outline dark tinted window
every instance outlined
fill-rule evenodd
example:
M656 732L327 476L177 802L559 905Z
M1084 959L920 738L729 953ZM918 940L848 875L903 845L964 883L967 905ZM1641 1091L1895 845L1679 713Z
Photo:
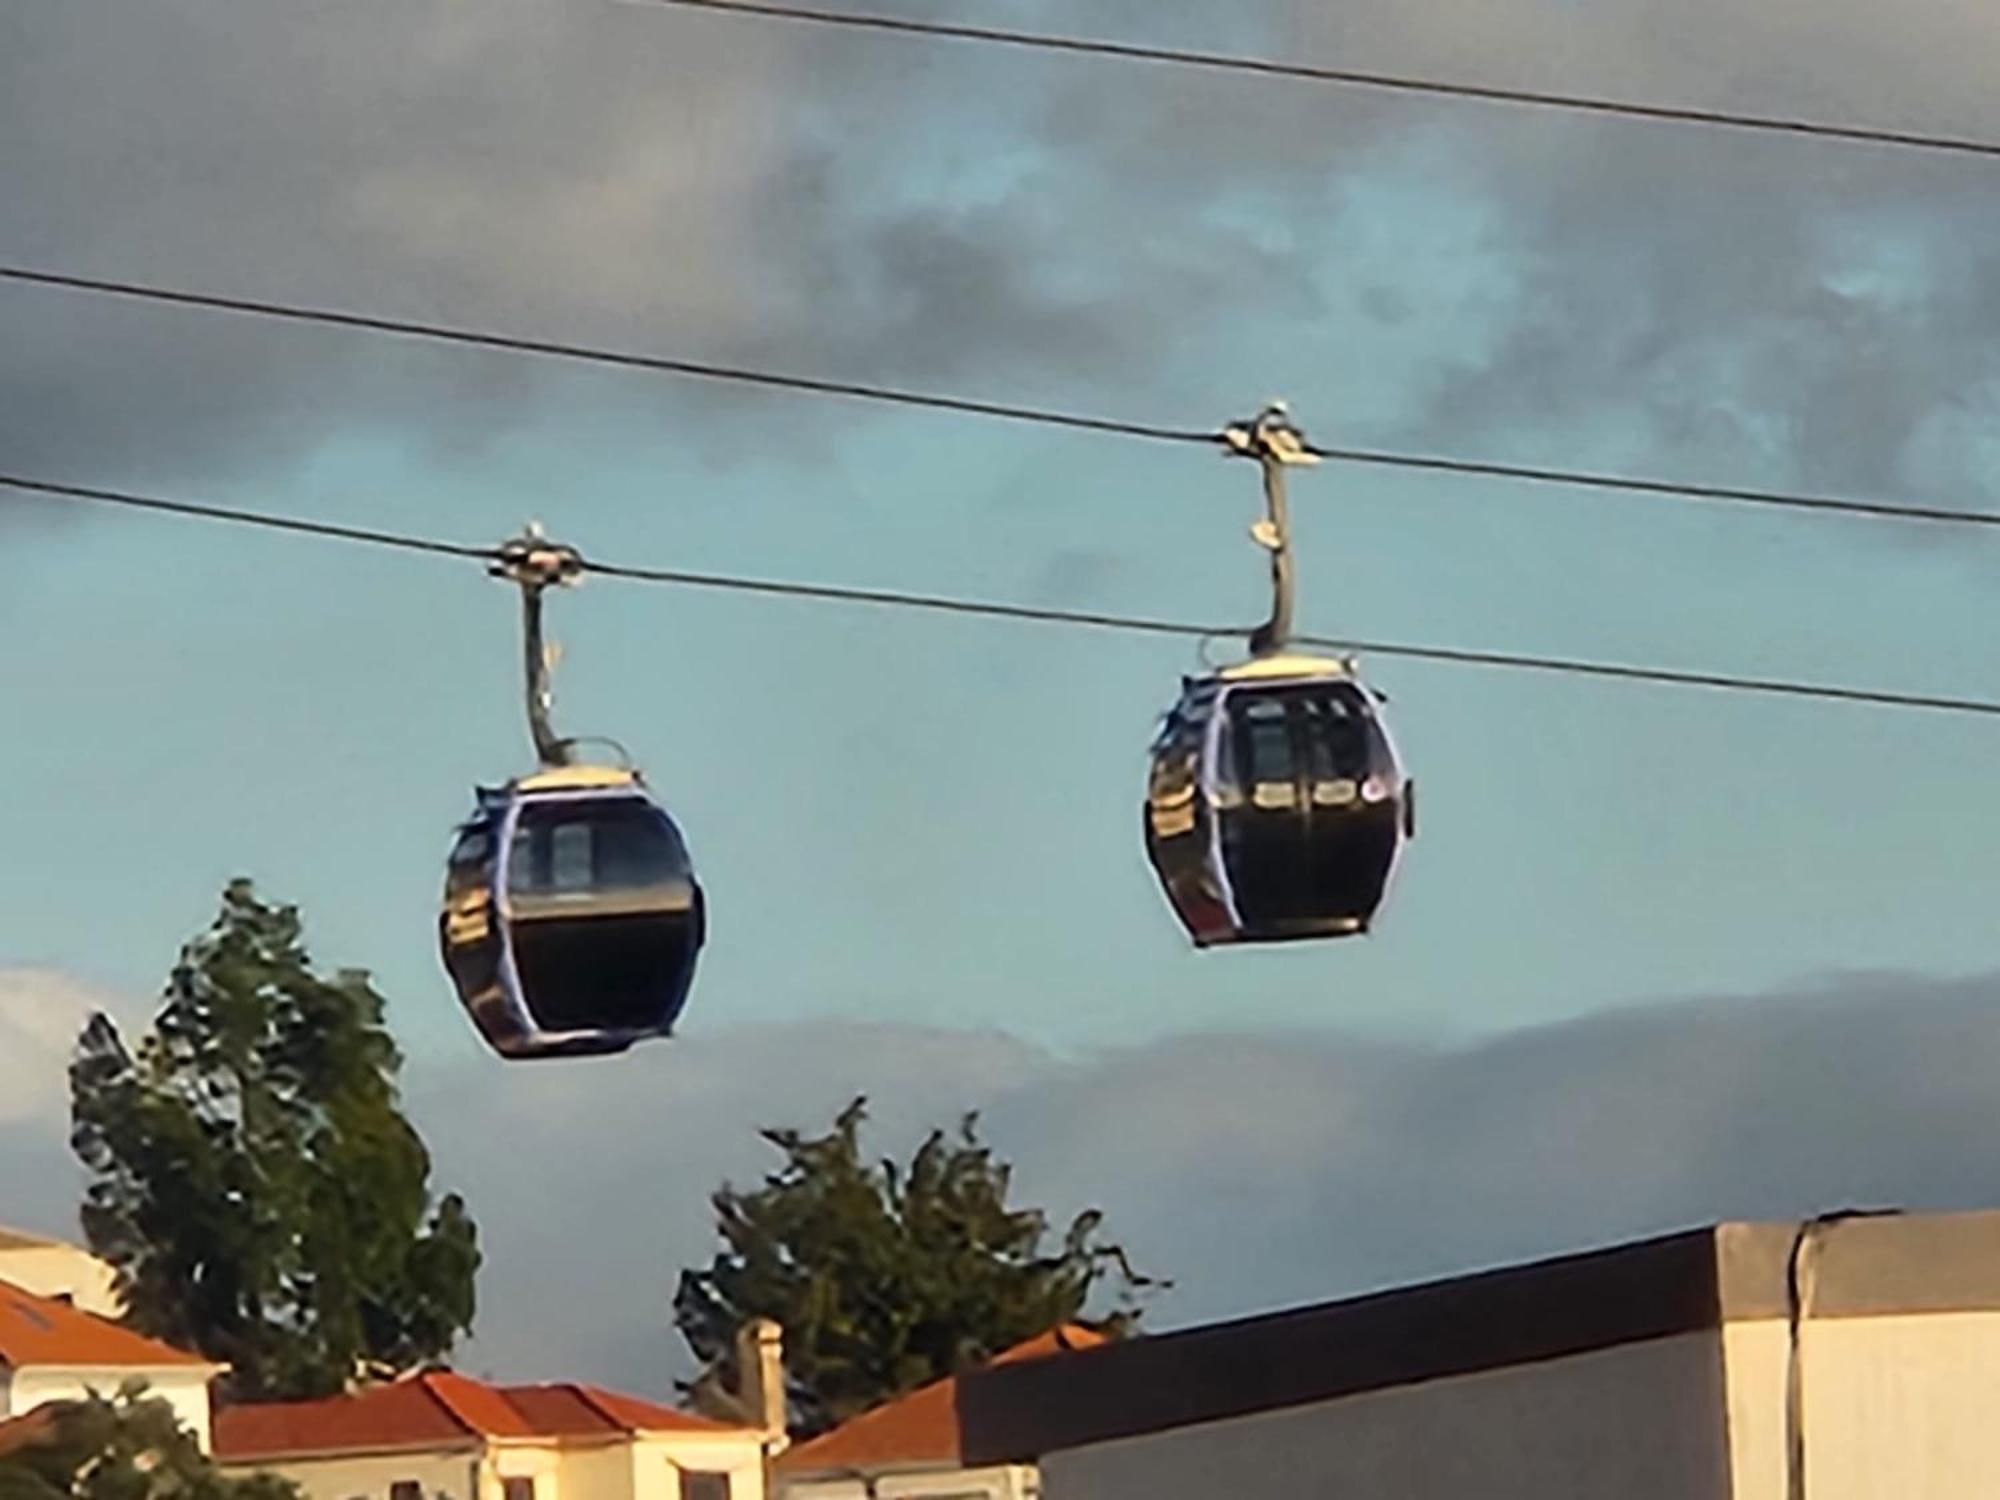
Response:
M469 829L461 834L449 857L447 876L447 894L455 896L486 883L494 842L491 833L483 826Z
M1360 710L1360 705L1340 694L1326 697L1296 699L1294 707L1302 723L1308 777L1318 780L1365 777L1370 768L1371 725Z
M665 816L638 797L529 804L520 811L510 853L508 885L516 893L558 893L643 887L686 876L690 868L685 848Z
M680 1500L730 1500L731 1494L730 1476L726 1473L689 1470L680 1470Z
M1292 741L1285 701L1280 698L1251 699L1235 706L1239 755L1239 774L1244 784L1291 781L1295 776Z

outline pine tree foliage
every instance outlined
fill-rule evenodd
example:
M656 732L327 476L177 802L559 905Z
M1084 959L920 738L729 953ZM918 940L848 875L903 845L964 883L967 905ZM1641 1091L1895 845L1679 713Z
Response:
M440 1359L472 1324L478 1252L475 1226L458 1196L432 1201L429 1154L401 1108L396 1083L401 1057L384 1023L382 999L359 970L324 979L313 971L295 909L263 904L247 880L227 887L216 923L182 950L151 1032L130 1051L108 1017L91 1018L71 1066L73 1147L91 1175L81 1215L88 1243L118 1271L133 1328L232 1366L228 1394L238 1399L302 1398L338 1392L359 1377L401 1372Z
M1140 1301L1155 1282L1133 1271L1121 1247L1102 1238L1100 1212L1083 1211L1052 1241L1048 1217L1038 1209L1009 1206L1011 1171L980 1139L976 1114L966 1116L955 1134L933 1131L905 1168L863 1159L861 1137L867 1102L858 1098L838 1116L829 1134L810 1138L783 1128L760 1132L786 1159L758 1190L740 1191L726 1184L711 1198L723 1247L707 1269L683 1272L674 1303L676 1324L704 1370L692 1387L700 1397L737 1389L733 1336L752 1317L772 1318L783 1327L788 1398L795 1432L810 1435L930 1381L957 1373L1064 1323L1083 1321L1094 1291L1110 1288L1114 1306L1090 1325L1116 1338L1130 1333L1141 1315Z

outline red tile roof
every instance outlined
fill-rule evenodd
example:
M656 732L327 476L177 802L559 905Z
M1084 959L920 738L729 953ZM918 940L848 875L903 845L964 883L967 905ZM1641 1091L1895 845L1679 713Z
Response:
M873 1409L820 1436L790 1449L779 1459L779 1468L794 1473L956 1466L963 1461L957 1410L957 1380L947 1377ZM1107 1342L1106 1336L1072 1323L1004 1351L991 1364L1013 1363L1096 1347Z
M13 1368L41 1366L104 1368L205 1367L212 1362L139 1335L111 1322L80 1311L67 1302L41 1297L6 1282L0 1282L0 1363Z
M320 1401L233 1406L216 1411L213 1424L215 1451L225 1461L263 1460L289 1455L472 1448L490 1439L555 1441L666 1432L715 1434L745 1431L681 1411L580 1384L494 1386L450 1372L433 1372Z

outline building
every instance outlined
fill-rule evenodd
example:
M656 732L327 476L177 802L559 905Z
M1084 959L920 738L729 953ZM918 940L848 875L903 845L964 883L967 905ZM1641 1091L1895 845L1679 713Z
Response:
M992 1466L1038 1455L1047 1500L1177 1500L1235 1494L1533 1497L1537 1500L1798 1500L1951 1500L2000 1494L2000 1212L1733 1225L1111 1346L1069 1358L993 1368L961 1382L957 1413L967 1462Z
M296 1482L310 1500L763 1500L766 1434L758 1427L729 1425L580 1383L496 1386L451 1373L433 1371L326 1400L228 1407L215 1415L215 1451L224 1466L236 1472L272 1471Z
M82 1311L115 1321L123 1316L124 1306L116 1286L116 1274L112 1266L79 1247L26 1231L0 1226L0 1280L42 1297L66 1300Z
M822 1435L790 1449L778 1464L778 1488L784 1500L946 1500L1031 1500L1040 1487L1032 1460L1020 1457L992 1464L968 1462L958 1417L960 1379L948 1377L875 1408ZM1106 1342L1105 1337L1079 1325L1067 1325L997 1355L992 1365L1011 1365L1096 1347Z
M110 1397L128 1383L138 1380L173 1407L179 1419L207 1448L210 1434L209 1384L223 1367L134 1333L57 1298L40 1296L7 1282L0 1282L0 1418L24 1417L47 1404L84 1398L94 1392Z

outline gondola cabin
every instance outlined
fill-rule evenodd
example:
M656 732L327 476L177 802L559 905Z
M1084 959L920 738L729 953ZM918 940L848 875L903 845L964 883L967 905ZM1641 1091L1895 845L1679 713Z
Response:
M498 788L479 788L475 813L461 828L450 857L440 929L444 962L464 1007L490 1046L508 1058L619 1053L641 1040L669 1035L686 1001L705 934L704 900L684 841L673 820L651 800L637 771L599 767L563 766L545 769Z
M1287 654L1263 657L1187 682L1154 743L1144 818L1147 851L1170 905L1196 947L1340 937L1366 933L1386 895L1404 843L1415 833L1413 786L1402 770L1378 698L1344 660Z

